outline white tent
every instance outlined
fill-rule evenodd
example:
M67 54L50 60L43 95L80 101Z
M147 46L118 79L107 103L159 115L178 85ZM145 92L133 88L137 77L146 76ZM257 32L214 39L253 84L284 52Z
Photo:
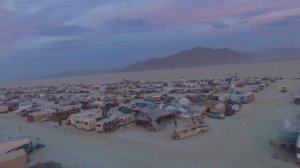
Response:
M189 106L190 104L190 103L189 99L185 98L180 98L178 103L180 104L178 105L185 106Z

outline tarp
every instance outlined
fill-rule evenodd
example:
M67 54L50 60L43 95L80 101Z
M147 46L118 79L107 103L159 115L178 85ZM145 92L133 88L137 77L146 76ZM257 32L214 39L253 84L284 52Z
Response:
M170 105L170 106L165 107L164 110L169 111L175 111L176 109L176 107Z
M182 113L187 113L189 111L187 109L183 108L178 108L178 110Z

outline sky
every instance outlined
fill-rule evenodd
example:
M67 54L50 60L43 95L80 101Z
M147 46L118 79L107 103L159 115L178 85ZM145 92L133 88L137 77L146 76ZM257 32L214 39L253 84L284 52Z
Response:
M6 81L27 79L66 71L89 70L101 70L121 68L134 62L144 60L151 57L160 57L198 46L217 48L227 47L241 51L251 51L277 47L299 47L300 33L300 0L224 0L220 1L204 0L46 0L0 0L0 82Z

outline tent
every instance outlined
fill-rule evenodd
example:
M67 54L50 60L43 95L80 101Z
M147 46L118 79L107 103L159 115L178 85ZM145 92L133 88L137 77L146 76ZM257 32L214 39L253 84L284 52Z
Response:
M186 98L180 98L178 103L180 104L178 105L185 106L189 106L190 104L190 100Z

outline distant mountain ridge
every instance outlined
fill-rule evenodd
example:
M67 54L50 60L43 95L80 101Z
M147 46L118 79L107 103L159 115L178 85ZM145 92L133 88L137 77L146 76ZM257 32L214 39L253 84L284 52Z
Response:
M192 49L183 51L163 58L151 58L147 60L135 63L126 67L127 68L121 69L124 71L138 71L158 69L165 69L182 68L202 66L218 65L233 64L241 63L249 61L251 58L243 53L237 52L227 48L214 49L210 48L197 47Z
M278 61L300 59L300 48L273 48L265 50L252 52L238 52L228 48L222 48L216 49L210 48L196 47L191 49L182 51L172 55L166 57L160 58L150 58L144 61L134 63L122 69L106 70L86 70L70 71L62 72L58 74L53 74L45 76L38 78L58 78L76 76L94 75L99 74L112 73L121 72L140 71L160 69L189 68L188 67L223 65L235 64L257 62L261 62Z

